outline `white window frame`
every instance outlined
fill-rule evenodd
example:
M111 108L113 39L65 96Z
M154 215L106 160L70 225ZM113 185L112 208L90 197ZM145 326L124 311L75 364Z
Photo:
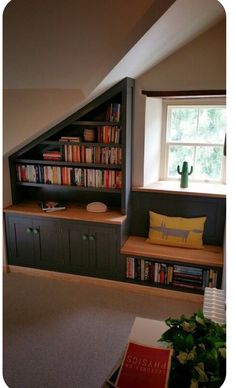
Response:
M168 145L180 144L180 142L172 142L167 144L167 137L169 128L168 123L169 123L168 106L177 106L181 107L188 106L194 106L198 107L202 106L217 107L226 107L226 98L222 97L212 97L210 98L187 98L189 99L179 98L172 99L163 98L162 126L161 143L162 143L161 148L160 173L160 179L167 181L177 181L179 177L168 177ZM193 179L194 182L207 183L213 184L216 183L221 184L225 184L226 179L225 166L225 159L223 156L222 163L222 170L221 179L217 181L213 180L200 180ZM207 143L199 143L181 142L181 144L198 146L199 145L207 146ZM216 142L213 144L217 146ZM221 144L217 144L221 146Z

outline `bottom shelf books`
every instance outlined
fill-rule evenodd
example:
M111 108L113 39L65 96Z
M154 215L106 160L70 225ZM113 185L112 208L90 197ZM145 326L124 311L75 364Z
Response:
M218 273L217 269L209 269L184 265L170 264L159 262L153 260L130 257L126 257L126 278L140 281L144 281L160 285L166 285L175 287L186 288L198 291L203 291L205 287L217 288Z
M167 388L169 378L171 363L172 349L147 345L129 341L123 360L115 367L107 380L108 385L119 388Z

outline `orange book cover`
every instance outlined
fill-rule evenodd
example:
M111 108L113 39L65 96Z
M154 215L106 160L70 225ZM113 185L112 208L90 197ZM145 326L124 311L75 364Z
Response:
M121 388L134 388L168 388L168 383L171 363L172 349L166 348L147 346L132 342L129 342L127 348L116 382L116 387Z

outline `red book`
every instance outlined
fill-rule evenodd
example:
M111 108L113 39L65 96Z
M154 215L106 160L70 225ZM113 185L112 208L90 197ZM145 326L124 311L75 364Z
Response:
M168 384L171 362L172 349L147 346L132 342L129 342L116 382L116 387L121 388L167 388Z

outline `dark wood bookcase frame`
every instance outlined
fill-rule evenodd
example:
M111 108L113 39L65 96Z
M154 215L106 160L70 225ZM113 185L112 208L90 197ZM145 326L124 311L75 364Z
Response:
M126 78L121 81L70 116L50 129L28 144L20 149L9 157L9 161L13 204L28 200L55 200L67 202L74 202L87 203L93 201L101 201L120 210L122 214L127 214L130 200L131 184L131 154L132 122L132 107L134 80L130 78ZM116 126L120 128L121 134L121 139L120 144L89 142L73 143L73 145L80 144L92 146L109 147L122 147L122 165L69 162L67 161L44 160L40 155L45 151L56 148L62 151L63 145L59 140L60 136L74 136L82 133L83 128L95 128L99 126ZM33 165L79 167L88 169L113 170L120 170L122 174L122 189L112 188L80 187L73 185L52 184L42 183L19 182L17 178L17 164ZM121 107L120 118L119 122L115 122L107 121L105 116L107 107L114 102L119 103Z

